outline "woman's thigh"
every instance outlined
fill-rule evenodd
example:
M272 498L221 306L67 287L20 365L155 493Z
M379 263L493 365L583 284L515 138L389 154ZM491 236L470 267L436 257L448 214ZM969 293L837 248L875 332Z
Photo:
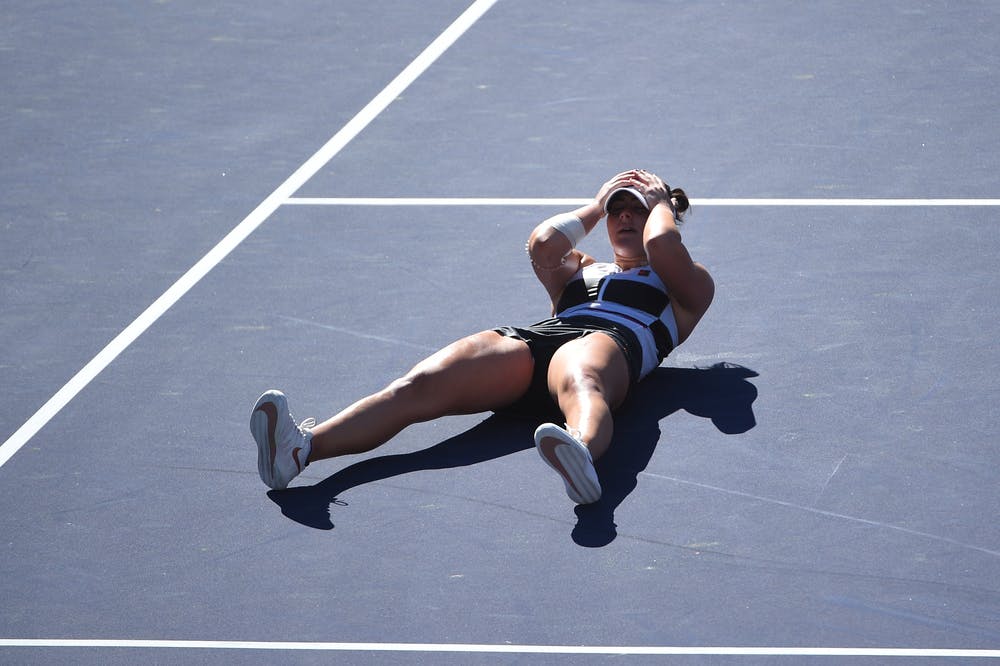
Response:
M549 369L548 378L550 390L556 397L561 390L572 390L583 385L599 390L605 398L606 403L612 408L618 407L628 395L630 378L628 365L625 355L614 340L608 335L598 332L570 342L564 345L554 354Z
M503 336L493 331L483 331L454 342L416 365L403 380L418 386L418 392L450 413L473 413L498 409L515 401L525 393L530 385L534 363L529 347L524 341Z

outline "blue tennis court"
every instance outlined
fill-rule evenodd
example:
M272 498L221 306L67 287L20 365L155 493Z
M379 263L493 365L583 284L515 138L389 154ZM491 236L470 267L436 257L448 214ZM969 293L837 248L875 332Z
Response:
M607 663L982 663L1000 658L1000 437L997 273L1000 140L993 118L1000 102L1000 7L988 2L531 3L512 0L340 3L111 3L74 7L11 0L0 15L2 246L0 253L0 504L0 663ZM684 242L716 279L716 299L697 331L636 389L617 416L612 451L597 464L605 494L596 505L575 506L533 450L533 421L499 413L452 417L412 426L371 454L313 464L284 491L268 491L258 477L248 412L263 389L282 388L297 418L325 418L379 388L436 349L474 331L546 318L550 305L524 254L524 240L538 221L584 202L613 174L636 166L654 171L693 197ZM602 233L581 246L596 257L608 252Z

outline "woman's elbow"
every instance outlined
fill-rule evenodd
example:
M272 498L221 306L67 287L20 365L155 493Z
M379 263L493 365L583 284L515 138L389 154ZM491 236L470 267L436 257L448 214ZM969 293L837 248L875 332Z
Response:
M530 236L526 246L529 257L536 265L549 266L560 264L563 259L572 249L567 239L561 234L550 229L545 229L540 232L536 229Z
M695 271L701 284L702 300L704 304L704 308L706 311L714 299L716 289L714 280L706 268L701 264L696 262L694 265Z

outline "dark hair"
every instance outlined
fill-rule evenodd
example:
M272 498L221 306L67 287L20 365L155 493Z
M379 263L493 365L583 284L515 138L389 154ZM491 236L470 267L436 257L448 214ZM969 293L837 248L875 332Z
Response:
M675 203L675 215L676 221L679 225L685 216L685 213L690 210L690 202L684 190L679 188L670 189L670 197Z

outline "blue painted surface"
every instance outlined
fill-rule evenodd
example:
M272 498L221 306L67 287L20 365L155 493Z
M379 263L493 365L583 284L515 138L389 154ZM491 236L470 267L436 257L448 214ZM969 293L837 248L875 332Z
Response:
M257 477L246 412L264 387L285 388L297 416L325 416L403 372L428 351L479 328L542 319L548 306L523 257L523 238L549 208L282 207L0 469L0 636L550 644L997 647L1000 600L998 437L996 214L992 208L699 208L684 231L690 249L717 277L717 300L696 334L655 373L620 417L614 454L601 465L609 496L597 507L573 510L558 481L529 448L530 424L472 416L414 426L372 455L311 466L288 495L268 494ZM503 0L298 194L305 196L586 197L619 169L644 165L695 197L997 197L998 9L993 3L697 3L670 8L647 2L543 5ZM433 2L403 11L395 3L167 4L69 8L8 2L3 33L0 291L0 436L7 436L347 121L466 7L462 2ZM137 652L10 649L1 660L130 662ZM368 655L365 663L496 663L487 656ZM165 663L190 661L191 654L155 653ZM223 664L234 654L198 654Z

